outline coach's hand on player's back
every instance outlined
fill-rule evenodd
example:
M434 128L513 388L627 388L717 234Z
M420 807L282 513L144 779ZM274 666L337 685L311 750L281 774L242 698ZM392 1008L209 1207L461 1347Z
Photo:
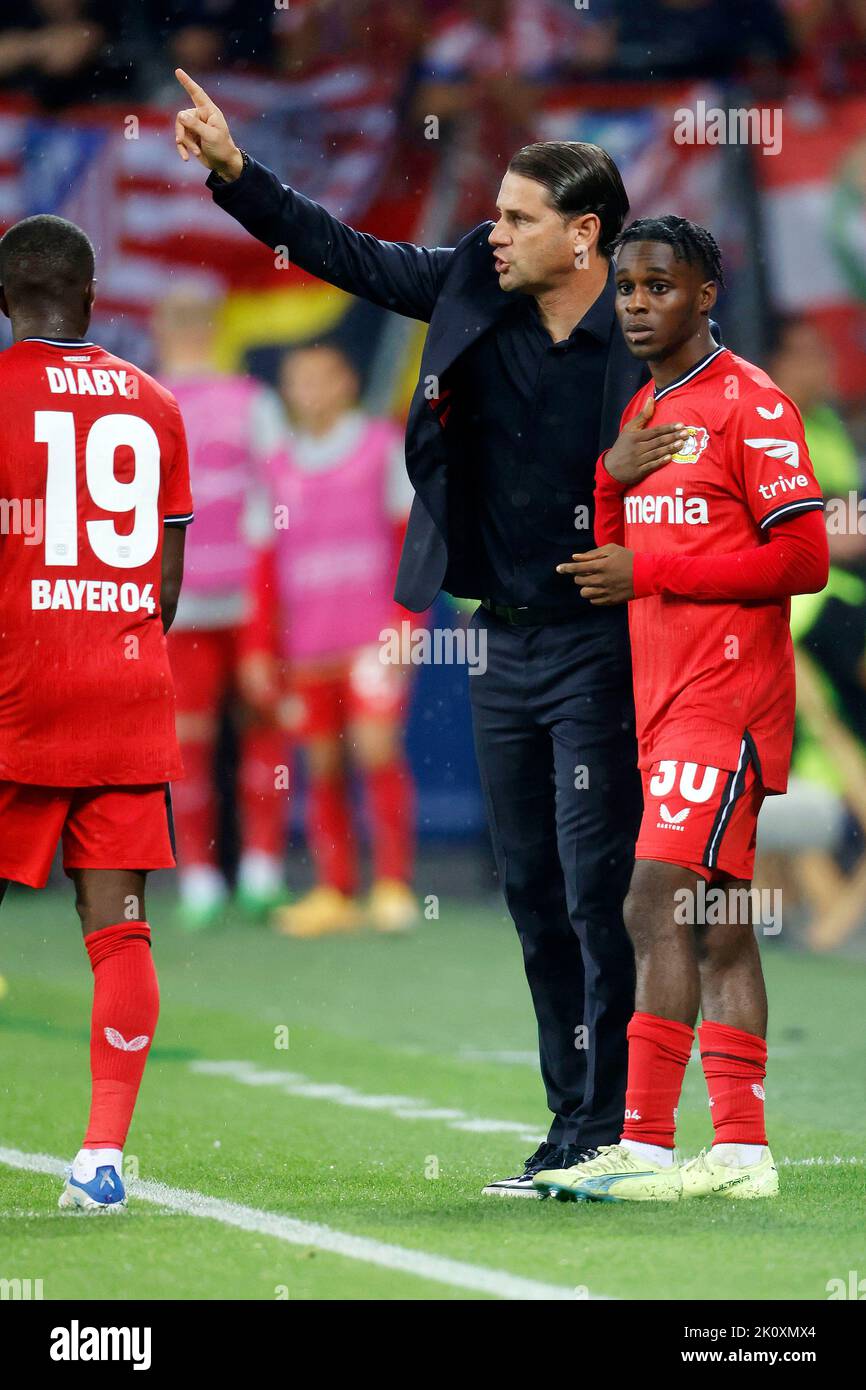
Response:
M606 454L604 465L608 473L623 486L632 486L667 462L688 437L681 423L650 426L648 422L652 418L655 403L652 394L639 414L625 425L617 440Z
M183 70L179 68L174 73L193 102L193 107L179 111L176 120L176 145L181 158L186 162L192 156L229 183L239 176L243 168L243 155L233 140L223 113L196 82Z

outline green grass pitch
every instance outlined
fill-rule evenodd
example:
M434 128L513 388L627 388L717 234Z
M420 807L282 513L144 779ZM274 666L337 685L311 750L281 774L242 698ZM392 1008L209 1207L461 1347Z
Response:
M356 937L295 943L233 916L218 930L191 937L174 926L171 899L154 894L149 905L162 991L162 1014L126 1153L153 1201L131 1196L128 1212L111 1218L59 1212L57 1175L0 1163L0 1278L41 1280L45 1299L454 1299L526 1297L523 1279L568 1297L683 1299L827 1299L827 1282L865 1269L862 1228L866 1119L862 1103L864 963L787 952L774 942L764 950L771 1004L768 1122L784 1190L776 1202L748 1204L709 1199L670 1206L586 1205L481 1197L483 1182L516 1169L546 1129L547 1117L533 1057L534 1026L514 929L496 912L443 898L440 917L408 938ZM80 1142L87 1104L90 973L69 893L11 893L0 911L0 971L10 987L0 1006L0 1151L70 1160ZM711 1139L702 1073L694 1060L687 1073L677 1141L690 1154ZM177 1188L213 1199L204 1216L191 1213ZM158 1182L175 1193L160 1202Z

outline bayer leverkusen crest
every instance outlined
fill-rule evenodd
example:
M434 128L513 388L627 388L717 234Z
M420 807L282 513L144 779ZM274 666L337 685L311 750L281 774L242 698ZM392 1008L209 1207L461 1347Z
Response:
M709 434L705 428L685 424L684 429L688 437L678 451L672 455L672 462L682 464L694 464L706 448L709 442Z

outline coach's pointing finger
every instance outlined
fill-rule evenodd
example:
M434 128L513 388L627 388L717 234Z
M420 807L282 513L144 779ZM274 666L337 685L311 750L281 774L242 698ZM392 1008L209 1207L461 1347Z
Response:
M181 69L176 69L176 76L184 89L194 102L194 109L181 110L176 117L176 145L182 160L188 161L190 154L225 181L230 182L238 178L244 167L243 155L233 140L223 113L201 88Z
M210 108L216 109L215 105L205 92L203 88L192 79L183 69L177 68L174 75L194 102L197 109L206 115Z

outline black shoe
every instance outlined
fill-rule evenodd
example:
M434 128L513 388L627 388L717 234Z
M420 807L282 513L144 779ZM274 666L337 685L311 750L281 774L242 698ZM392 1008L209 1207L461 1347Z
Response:
M546 1156L541 1165L534 1168L533 1177L545 1171L562 1171L597 1157L599 1149L589 1148L575 1142L561 1146L552 1153ZM549 1191L536 1189L537 1194L543 1199L551 1195Z
M482 1195L502 1195L512 1197L525 1197L538 1198L543 1195L532 1185L534 1175L544 1169L559 1168L564 1165L558 1160L564 1152L557 1144L546 1141L525 1161L524 1170L521 1174L491 1182L482 1189Z
M588 1148L584 1145L572 1143L561 1147L557 1167L561 1169L566 1169L579 1163L589 1161L597 1157L599 1152L598 1148ZM548 1162L544 1166L550 1169L553 1165Z

